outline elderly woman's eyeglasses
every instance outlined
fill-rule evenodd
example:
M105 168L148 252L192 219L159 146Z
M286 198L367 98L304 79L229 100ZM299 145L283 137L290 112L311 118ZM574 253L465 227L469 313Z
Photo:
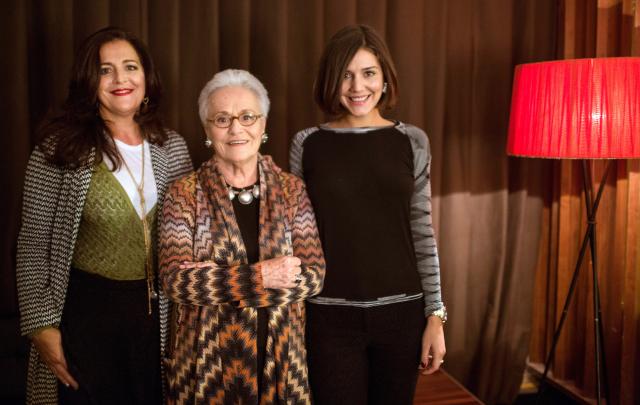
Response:
M239 123L243 126L251 126L260 118L264 116L261 114L257 114L253 112L249 111L245 111L236 116L230 114L224 113L218 113L211 119L206 120L211 123L215 126L219 128L228 128L231 126L234 119L237 119Z

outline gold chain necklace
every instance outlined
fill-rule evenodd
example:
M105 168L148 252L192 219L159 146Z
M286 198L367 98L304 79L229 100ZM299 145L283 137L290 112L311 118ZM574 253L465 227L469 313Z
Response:
M151 234L149 224L147 220L146 209L146 203L144 195L145 154L144 139L142 145L141 178L139 183L137 183L125 159L122 159L125 168L135 186L140 199L141 217L143 228L145 251L145 269L147 285L148 301L148 312L150 316L152 312L152 307L151 300L157 299L158 295L155 290L154 281L155 277L152 265Z

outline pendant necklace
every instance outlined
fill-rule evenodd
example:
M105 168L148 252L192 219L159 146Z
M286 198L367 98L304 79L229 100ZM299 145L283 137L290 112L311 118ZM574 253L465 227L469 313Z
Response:
M154 286L155 275L152 266L151 232L146 213L146 202L144 196L144 184L145 162L145 144L143 139L142 145L141 176L140 183L137 183L125 159L122 159L125 168L135 186L140 199L141 217L143 228L145 252L145 269L147 285L148 305L148 312L150 316L152 312L152 306L151 301L159 298Z
M225 179L228 190L228 194L231 201L233 201L236 196L239 202L244 205L248 205L252 203L255 199L259 198L260 194L260 188L258 183L248 187L244 188L236 188L228 184Z

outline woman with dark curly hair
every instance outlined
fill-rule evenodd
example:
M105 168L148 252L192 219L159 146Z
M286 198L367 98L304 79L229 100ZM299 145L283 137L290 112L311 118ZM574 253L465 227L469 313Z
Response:
M22 333L29 336L32 343L27 380L27 404L162 403L161 354L166 335L167 301L156 285L155 244L156 215L169 182L193 169L186 146L181 136L164 128L158 115L162 91L160 80L146 46L129 32L109 27L92 34L80 47L73 66L67 97L60 114L48 119L40 128L40 141L31 155L26 174L21 227L17 250L17 277Z

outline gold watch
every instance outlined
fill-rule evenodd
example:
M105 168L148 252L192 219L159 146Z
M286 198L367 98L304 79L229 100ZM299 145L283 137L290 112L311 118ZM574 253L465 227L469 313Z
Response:
M447 313L446 306L443 305L442 307L430 313L429 316L436 316L440 318L443 324L445 324L447 320Z

